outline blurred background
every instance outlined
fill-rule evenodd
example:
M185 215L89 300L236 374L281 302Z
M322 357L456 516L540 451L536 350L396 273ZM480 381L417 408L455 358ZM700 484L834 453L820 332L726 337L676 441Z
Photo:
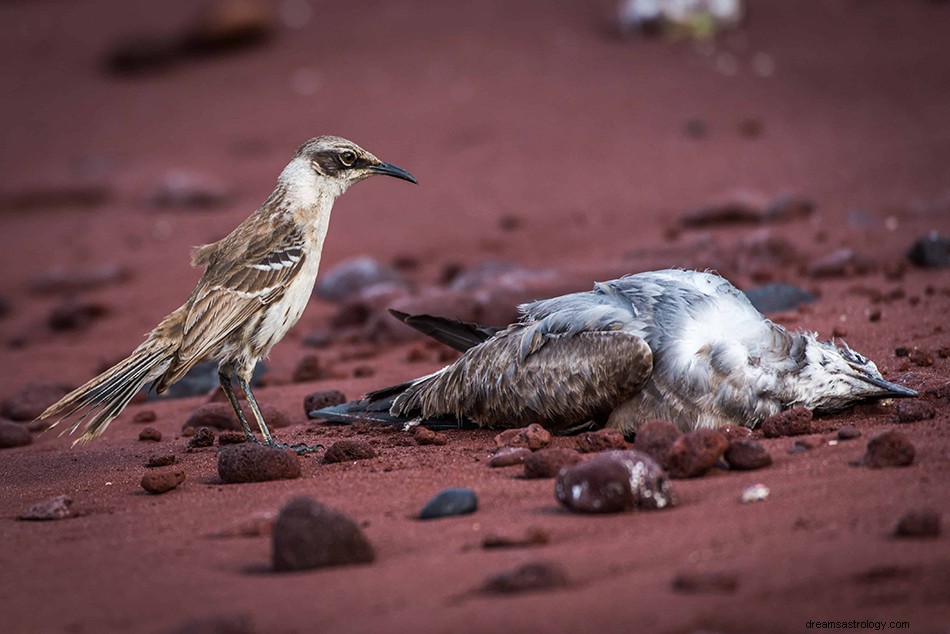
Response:
M95 305L79 318L112 315L82 338L62 340L73 352L117 356L189 293L199 274L188 267L189 247L222 238L268 196L278 174L301 142L320 133L344 136L419 177L419 188L379 178L359 186L337 202L322 270L364 253L401 270L419 284L437 284L476 263L497 259L530 269L576 267L616 274L667 265L716 267L743 284L813 279L813 263L832 253L842 274L874 270L897 274L915 237L950 226L950 3L921 0L845 0L831 3L711 2L732 17L660 15L659 8L685 3L548 0L449 3L432 0L333 2L318 0L105 1L15 0L0 4L0 53L5 89L0 106L0 238L4 270L0 290L7 317L0 324L15 364L60 358L59 346L25 349L50 340L32 324L52 318L64 289L92 290ZM758 261L737 261L739 252L757 253Z

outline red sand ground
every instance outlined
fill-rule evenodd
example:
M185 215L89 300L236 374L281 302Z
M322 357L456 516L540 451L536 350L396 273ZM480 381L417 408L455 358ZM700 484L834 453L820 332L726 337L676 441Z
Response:
M130 32L178 29L191 18L191 2L64 3L47 0L0 5L4 86L0 190L6 193L101 183L112 199L92 210L50 206L0 213L4 275L0 287L13 309L0 323L3 399L29 380L85 381L104 363L121 357L191 290L198 275L187 264L188 247L223 236L265 198L296 144L318 133L342 134L417 175L420 187L382 179L358 186L336 205L323 270L353 254L370 253L384 261L411 254L420 261L413 280L433 284L445 266L502 257L527 266L635 273L634 250L669 264L689 264L699 244L714 243L727 252L755 229L716 229L667 235L677 215L730 191L800 192L818 203L814 217L772 228L810 258L844 244L877 264L868 275L806 280L795 265L772 270L773 276L821 292L809 309L775 316L782 322L830 336L833 326L845 326L850 344L912 387L947 385L950 363L935 352L950 345L950 273L909 268L900 279L886 278L914 238L931 229L950 231L950 48L950 4L934 2L753 2L747 28L721 39L716 50L734 55L740 72L727 77L689 43L614 38L609 28L612 2L443 3L439 2L314 3L311 22L256 50L182 65L156 76L117 80L99 71L101 55ZM272 385L257 392L298 423L278 433L286 441L328 442L357 435L377 447L377 459L327 466L305 457L301 480L226 486L217 481L214 450L186 454L178 430L203 397L131 406L96 443L70 449L70 439L43 435L28 447L0 452L0 593L4 632L153 632L212 614L247 614L259 632L659 631L803 631L807 620L909 620L913 632L942 632L950 622L950 549L947 536L917 541L890 538L895 522L908 509L950 507L950 408L936 397L937 418L900 426L919 451L913 467L880 470L852 467L870 434L896 425L892 405L873 406L818 421L824 436L846 423L860 428L863 438L790 455L791 438L764 441L776 462L766 470L674 482L680 505L672 511L593 517L571 515L557 508L551 480L523 481L515 469L488 469L492 431L450 433L448 445L417 447L399 430L308 425L300 403L311 390L339 388L349 396L434 370L438 363L406 361L410 344L386 346L369 359L339 362L338 370L368 364L374 376L288 385L305 333L327 326L335 307L317 300L269 361ZM340 509L361 523L379 554L373 565L297 574L269 574L269 538L212 538L213 534L303 493ZM30 282L51 269L86 270L111 263L129 267L130 280L82 293L110 311L82 332L50 333L44 318L62 298L29 292ZM220 211L155 211L144 199L170 168L211 174L235 190L235 199ZM540 559L560 563L573 583L570 589L499 598L476 592L490 574ZM411 518L432 494L447 486L472 486L481 498L477 514L425 523ZM167 495L149 496L138 487L147 457L160 451L174 451L187 471L187 483ZM740 584L733 594L683 595L670 589L675 574L690 571L734 572ZM31 503L60 494L72 495L79 518L42 524L13 521ZM519 534L533 525L550 531L550 546L489 552L478 547L485 533ZM139 442L132 416L151 408L166 439L158 445ZM897 345L931 352L935 365L920 368L893 355ZM773 490L765 503L738 504L739 491L757 481ZM775 75L760 78L750 68L758 51L775 58ZM873 303L866 289L904 291L892 301ZM291 88L293 76L311 79L316 92L303 96ZM709 134L697 140L684 133L691 119L704 121ZM336 339L321 355L333 361L352 347ZM747 139L738 129L749 118L761 123L762 135ZM499 225L506 215L521 220L513 231Z

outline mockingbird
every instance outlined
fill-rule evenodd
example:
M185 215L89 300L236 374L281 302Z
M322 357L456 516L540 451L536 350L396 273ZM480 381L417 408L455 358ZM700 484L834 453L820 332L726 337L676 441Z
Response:
M841 410L863 400L917 396L915 391L884 380L873 362L845 346L819 341L812 332L793 333L763 317L735 286L716 274L679 270L640 273L596 285L592 291L575 293L522 305L520 321L501 330L425 315L394 314L398 319L465 353L456 362L430 375L367 395L364 399L311 413L330 420L372 420L413 424L434 420L446 424L470 421L482 426L509 427L537 423L563 433L591 421L629 433L649 419L667 419L685 430L733 425L754 426L771 414L800 405L823 413Z
M219 381L249 440L255 439L231 383L233 375L244 393L266 443L277 446L263 418L249 383L254 367L299 319L311 296L334 201L354 183L380 173L416 183L407 171L382 161L350 141L335 136L323 136L306 141L280 175L274 192L257 210L222 240L194 249L191 265L206 267L196 287L182 307L169 314L126 359L65 396L41 414L39 419L60 416L53 426L65 419L76 417L69 430L73 434L85 421L85 428L77 443L100 435L139 390L150 381L159 394L187 373L195 364L207 358L219 360ZM311 449L299 444L293 448L301 452Z

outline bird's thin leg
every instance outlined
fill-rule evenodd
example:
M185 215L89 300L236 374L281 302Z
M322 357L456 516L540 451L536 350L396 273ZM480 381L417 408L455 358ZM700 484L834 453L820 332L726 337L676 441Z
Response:
M258 442L253 433L247 420L239 404L231 382L230 374L223 371L219 371L219 382L237 416L245 434L247 440L251 442ZM256 411L256 402L254 406Z
M298 454L303 454L316 451L323 448L322 444L311 446L304 443L300 443L293 445L287 445L276 442L273 438L267 427L257 402L254 396L249 383L246 379L239 374L237 377L242 390L245 394L264 437L268 445L283 449L290 448Z

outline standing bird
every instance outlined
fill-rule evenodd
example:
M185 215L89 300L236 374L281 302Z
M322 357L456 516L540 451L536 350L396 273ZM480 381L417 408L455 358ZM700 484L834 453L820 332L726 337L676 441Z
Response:
M89 440L102 433L141 388L149 382L161 394L200 361L210 358L219 361L219 381L249 440L256 440L241 408L231 382L234 376L246 397L266 444L277 446L266 425L249 383L255 366L299 319L311 296L334 201L355 183L379 173L416 183L416 179L405 170L384 162L350 141L335 136L322 136L303 143L279 177L275 190L261 206L225 238L193 250L192 265L206 267L196 287L182 306L168 315L126 359L65 396L42 413L38 419L60 416L53 425L78 415L69 432L73 433L85 422L84 432L76 442ZM302 453L310 448L299 444L293 448Z
M592 421L630 434L648 419L667 419L684 430L735 425L753 426L777 412L800 405L823 413L841 410L863 400L917 396L915 391L884 380L874 363L843 345L818 341L813 333L792 333L762 316L740 290L718 275L692 271L668 270L642 273L595 285L594 289L521 305L521 321L500 330L424 315L393 314L409 325L465 353L454 363L430 375L367 395L364 399L311 413L330 420L371 420L416 423L435 419L444 424L470 421L482 426L507 427L538 423L554 431L566 432Z

